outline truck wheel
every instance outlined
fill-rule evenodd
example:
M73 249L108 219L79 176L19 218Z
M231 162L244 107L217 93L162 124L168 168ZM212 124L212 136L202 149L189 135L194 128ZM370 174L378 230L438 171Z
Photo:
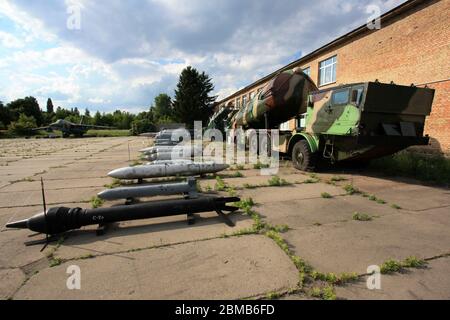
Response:
M315 168L317 160L317 154L313 153L312 152L309 145L307 141L301 140L295 144L292 154L292 159L294 167L299 170L304 171L313 171Z

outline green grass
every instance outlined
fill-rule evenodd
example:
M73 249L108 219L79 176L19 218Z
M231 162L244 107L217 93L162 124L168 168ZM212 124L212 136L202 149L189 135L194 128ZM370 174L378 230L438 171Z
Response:
M254 164L253 168L258 170L261 169L269 168L271 166L268 164L264 164L258 161L256 164Z
M56 258L52 257L49 264L50 268L51 268L61 265L63 262L63 260L59 258Z
M397 210L401 210L403 208L401 207L400 206L396 204L392 204L391 207L392 208Z
M100 199L100 198L96 196L92 198L91 198L90 202L93 209L99 208L103 206L104 202L104 200Z
M345 186L344 189L347 193L348 195L352 195L360 193L360 192L357 188L350 184L349 184Z
M325 199L329 199L332 198L332 195L328 194L330 193L325 192L321 194L321 197Z
M225 182L221 177L217 176L216 179L216 183L214 189L216 191L226 191L227 187L227 184Z
M343 177L339 176L333 176L331 179L332 182L336 182L347 181L347 179Z
M234 178L240 178L245 176L239 171L238 171L236 172L232 175Z
M329 284L336 285L342 285L346 283L355 281L359 279L359 277L357 273L343 273L339 275L337 275L333 273L328 273L326 274L315 271L311 273L311 277L315 280L318 280L328 282Z
M273 300L278 299L282 296L278 293L276 292L270 292L266 294L266 299L269 300Z
M326 286L328 287L320 288L314 287L309 291L309 295L312 297L319 298L325 300L336 300L337 298L335 291L333 286Z
M305 184L314 184L319 182L319 180L317 179L306 179L306 180L302 182Z
M277 186L284 186L291 185L284 179L282 179L278 176L273 176L272 178L268 180L268 185L272 187Z
M450 185L450 159L443 156L431 155L421 155L412 153L407 151L403 151L394 155L372 161L370 168L387 175L392 176L397 176L410 177L418 180L438 183L439 184Z
M406 268L422 268L426 267L427 263L425 260L417 258L418 257L411 256L402 261L391 259L388 260L382 264L380 269L382 274L387 274L399 272L403 271Z
M356 221L360 221L365 222L373 220L373 218L367 214L363 213L355 212L352 218L352 219Z

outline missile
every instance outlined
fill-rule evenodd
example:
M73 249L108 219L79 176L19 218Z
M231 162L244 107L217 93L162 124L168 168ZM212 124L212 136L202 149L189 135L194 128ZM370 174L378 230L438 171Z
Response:
M183 176L190 176L201 175L209 173L214 173L225 170L229 167L227 164L220 164L212 162L201 162L179 163L176 162L172 163L144 165L132 167L126 167L114 170L108 173L108 176L118 179L127 180L151 178L174 176L180 175Z
M178 152L171 153L173 152L166 152L162 153L156 153L144 156L143 158L146 160L151 161L158 161L181 160L187 160L192 158L194 156L189 153L185 154L182 152L178 153Z
M181 194L188 195L190 199L198 197L197 191L197 187L195 178L189 178L186 182L163 184L148 185L144 186L124 187L117 188L105 190L99 193L98 196L101 199L110 201L115 200L126 199L130 199L163 195L172 195Z
M227 205L227 203L234 203L241 200L235 197L226 198L212 197L202 197L197 199L165 200L133 205L127 205L108 208L90 209L58 207L49 209L46 213L42 212L26 220L13 222L6 225L7 228L22 229L28 229L32 231L52 235L60 234L69 231L79 229L82 227L96 224L105 225L116 222L146 219L187 214L189 216L196 213L215 211L224 219L228 226L235 226L223 211L233 212L238 211L237 207Z
M143 149L138 152L140 152L144 154L164 153L176 151L174 152L184 152L194 154L195 152L200 153L203 151L201 146L193 145L195 146L187 145L177 145L173 146L155 146Z

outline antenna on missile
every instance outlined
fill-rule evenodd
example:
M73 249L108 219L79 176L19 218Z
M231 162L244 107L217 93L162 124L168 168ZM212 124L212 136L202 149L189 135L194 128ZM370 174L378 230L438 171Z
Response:
M42 199L43 203L44 215L46 224L47 226L47 209L46 202L44 184L42 176L41 179L41 183ZM46 234L45 243L42 249L41 248L41 252L45 250L49 243L49 239L48 230L45 231L47 231Z

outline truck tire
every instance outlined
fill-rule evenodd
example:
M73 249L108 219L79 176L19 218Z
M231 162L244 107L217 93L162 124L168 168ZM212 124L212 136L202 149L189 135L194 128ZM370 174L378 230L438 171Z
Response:
M317 161L317 154L312 152L310 146L306 140L301 140L295 144L292 154L292 161L295 168L302 171L314 171Z

